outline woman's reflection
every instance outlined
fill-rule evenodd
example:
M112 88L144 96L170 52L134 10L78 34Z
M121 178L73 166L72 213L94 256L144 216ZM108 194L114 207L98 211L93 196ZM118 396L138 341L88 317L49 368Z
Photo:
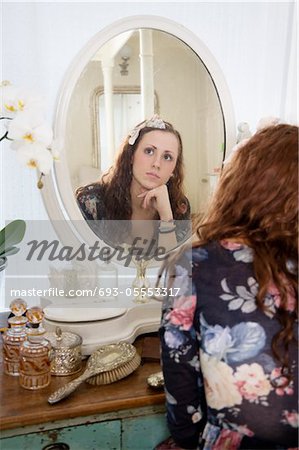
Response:
M146 231L144 225L145 221L156 222L157 226L159 245L167 244L166 249L183 239L182 233L186 235L186 227L179 226L179 221L187 221L190 217L190 209L189 202L183 191L183 155L182 142L179 132L169 123L156 116L139 124L129 133L121 147L120 151L115 163L102 177L101 181L78 188L76 192L77 200L83 215L87 221L102 220L116 221L123 220L130 221L131 235L146 237L154 232L150 225ZM139 228L138 221L142 221L142 235Z

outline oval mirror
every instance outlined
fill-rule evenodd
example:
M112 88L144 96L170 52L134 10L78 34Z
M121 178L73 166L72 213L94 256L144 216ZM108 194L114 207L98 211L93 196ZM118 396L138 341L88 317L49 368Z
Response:
M203 212L215 186L226 150L235 144L235 126L231 98L223 76L213 56L205 46L193 33L173 22L159 17L143 16L124 19L103 30L84 47L73 63L66 76L60 92L55 123L56 134L64 138L64 147L60 162L56 164L54 176L47 178L42 193L50 218L56 220L67 219L80 222L82 218L74 193L77 187L99 179L101 173L109 167L122 139L126 136L131 127L155 111L163 118L172 123L182 136L185 171L185 190L191 205L191 212ZM89 231L83 225L80 233L86 241ZM142 47L141 38L148 43ZM143 61L151 58L151 65ZM141 70L147 70L144 76Z
M138 28L121 33L108 41L97 51L86 65L75 86L68 107L65 149L67 166L73 193L80 186L99 180L101 175L112 165L114 157L123 139L135 125L157 113L167 121L172 123L182 136L185 171L185 189L193 212L203 212L215 185L223 159L225 146L225 133L223 113L219 95L212 78L205 65L199 57L188 45L169 33L153 29Z
M225 133L223 113L218 93L210 74L201 59L188 45L169 33L154 29L137 28L118 34L100 48L86 65L75 86L69 104L65 148L67 165L73 193L80 186L99 180L102 173L112 165L114 156L124 138L135 125L156 113L169 122L180 132L183 142L183 154L185 166L185 189L193 211L204 211L208 199L214 187L223 159L225 143Z

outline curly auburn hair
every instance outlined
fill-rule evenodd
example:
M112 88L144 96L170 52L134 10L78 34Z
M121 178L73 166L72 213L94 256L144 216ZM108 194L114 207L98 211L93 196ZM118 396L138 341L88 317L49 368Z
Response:
M298 243L297 239L298 225L298 126L280 124L263 129L255 134L248 142L237 151L229 163L225 165L209 209L203 219L198 219L195 226L199 241L196 246L212 241L230 238L244 240L254 251L254 270L259 286L256 302L260 309L265 310L264 299L271 281L275 284L280 293L281 303L276 315L282 329L273 337L272 350L275 357L282 363L285 370L289 375L288 347L294 339L294 326L298 313L298 290L297 271ZM297 300L294 312L287 311L287 297L291 292ZM294 267L290 270L290 261Z
M104 200L107 212L107 219L114 220L131 220L132 211L130 189L132 178L132 158L142 137L147 133L156 130L156 128L149 127L145 127L140 130L138 137L133 145L129 145L129 135L122 144L115 163L102 177L100 183L102 183L105 191L105 196ZM170 133L175 135L178 141L178 156L175 168L172 176L167 183L171 207L173 212L174 219L178 220L185 218L184 214L186 211L187 205L183 187L183 183L184 171L183 166L182 141L179 132L169 123L164 121L166 128L157 130Z

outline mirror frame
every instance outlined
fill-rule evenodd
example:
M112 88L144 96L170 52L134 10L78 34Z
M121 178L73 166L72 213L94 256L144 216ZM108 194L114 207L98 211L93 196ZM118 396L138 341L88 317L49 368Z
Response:
M92 141L93 145L92 154L92 162L94 167L101 169L101 159L100 155L101 153L100 138L99 113L99 96L104 93L104 87L99 85L93 92L91 98L91 108L92 137ZM117 85L113 87L113 94L141 94L141 87L136 85L137 86L117 86ZM159 101L157 93L154 90L154 112L159 115Z
M90 39L83 47L72 62L65 75L59 91L56 106L54 125L55 136L65 136L68 108L74 88L85 66L100 47L120 33L139 28L149 28L168 33L181 40L195 52L206 68L214 85L222 111L224 128L224 159L228 148L230 150L235 144L235 123L233 105L229 90L223 74L214 57L208 48L194 33L177 22L158 16L141 16L137 15L121 19L104 28ZM92 242L94 235L89 226L82 221L82 216L74 195L70 195L73 190L67 164L66 153L62 151L60 157L60 161L56 163L54 168L49 175L44 178L44 187L41 194L50 220L60 222L59 235L63 242L64 232L70 239L70 227L73 232L74 246L80 242ZM65 221L64 227L61 222Z

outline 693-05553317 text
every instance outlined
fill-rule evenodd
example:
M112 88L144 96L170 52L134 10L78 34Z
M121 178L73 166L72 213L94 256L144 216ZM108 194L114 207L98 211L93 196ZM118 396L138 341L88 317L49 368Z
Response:
M123 289L117 288L116 287L112 288L105 287L105 288L98 287L97 289L96 295L106 297L116 297L119 295L124 295L127 297L137 297L141 295L145 295L151 297L155 296L158 297L177 297L180 293L180 288L176 288L154 287L144 287L138 288L134 287L127 287Z

